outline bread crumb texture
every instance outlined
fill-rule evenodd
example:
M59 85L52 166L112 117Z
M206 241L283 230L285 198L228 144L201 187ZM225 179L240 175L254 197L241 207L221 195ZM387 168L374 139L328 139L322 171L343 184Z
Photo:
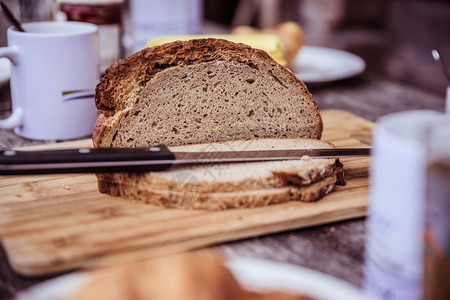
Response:
M297 77L270 57L266 52L244 45L218 39L198 39L200 40L179 41L141 50L133 55L111 66L96 88L96 105L100 113L94 129L93 138L95 147L145 147L162 143L168 145L179 145L203 143L239 139L251 139L268 137L287 138L298 138L302 137L320 139L323 126L318 108L306 87Z

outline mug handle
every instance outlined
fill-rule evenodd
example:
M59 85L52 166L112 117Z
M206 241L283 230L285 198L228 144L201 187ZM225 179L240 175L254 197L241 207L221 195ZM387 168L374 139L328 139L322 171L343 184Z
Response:
M12 113L8 118L0 120L0 128L3 129L12 129L22 124L23 120L24 112L22 108L18 107L19 108L14 109ZM18 49L14 46L11 46L7 47L1 47L0 50L0 58L3 57L8 58L11 62L12 64L17 65L18 63L18 59L19 53Z

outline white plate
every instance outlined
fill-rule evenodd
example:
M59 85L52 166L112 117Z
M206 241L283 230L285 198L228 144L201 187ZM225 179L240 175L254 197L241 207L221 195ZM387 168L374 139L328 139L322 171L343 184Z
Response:
M366 65L363 59L356 55L340 50L328 48L312 46L304 46L297 56L292 72L305 83L324 83L349 78L357 75L361 73L365 70Z
M10 61L6 58L0 58L0 85L2 85L6 83L9 80L10 76Z
M283 263L259 259L247 258L233 258L226 263L239 282L247 289L257 291L274 290L285 291L294 294L304 294L319 300L371 300L354 286L346 282L331 276L309 269ZM19 294L15 299L20 300L63 300L67 299L85 285L90 279L86 273L73 273L53 279L30 288Z
M265 260L244 258L236 258L227 262L227 264L241 284L248 289L257 291L272 290L276 290L289 292L293 294L304 294L316 299L325 300L370 300L363 292L354 286L346 282L339 279L314 270L283 263Z

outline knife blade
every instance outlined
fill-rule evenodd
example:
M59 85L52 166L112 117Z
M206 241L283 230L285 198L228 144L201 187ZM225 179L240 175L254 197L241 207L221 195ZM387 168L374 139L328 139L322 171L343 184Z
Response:
M87 148L52 150L34 151L0 150L0 175L19 175L42 174L126 172L161 171L169 169L172 165L187 164L208 164L288 160L299 159L305 155L314 158L331 158L365 156L370 155L370 148L345 148L323 149L297 149L275 150L241 151L215 151L193 152L171 152L164 144L153 147L145 148Z

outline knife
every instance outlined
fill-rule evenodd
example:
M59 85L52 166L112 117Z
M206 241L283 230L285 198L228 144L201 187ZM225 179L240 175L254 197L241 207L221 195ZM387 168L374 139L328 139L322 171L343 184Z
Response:
M0 151L0 175L50 174L73 173L91 173L161 171L169 169L173 165L186 164L207 164L288 160L299 159L305 155L315 158L331 158L365 156L370 155L370 148L345 148L323 149L300 149L278 150L238 151L175 152L173 152L163 145L153 147L145 148L88 148L53 150L35 151L21 151L8 149Z

